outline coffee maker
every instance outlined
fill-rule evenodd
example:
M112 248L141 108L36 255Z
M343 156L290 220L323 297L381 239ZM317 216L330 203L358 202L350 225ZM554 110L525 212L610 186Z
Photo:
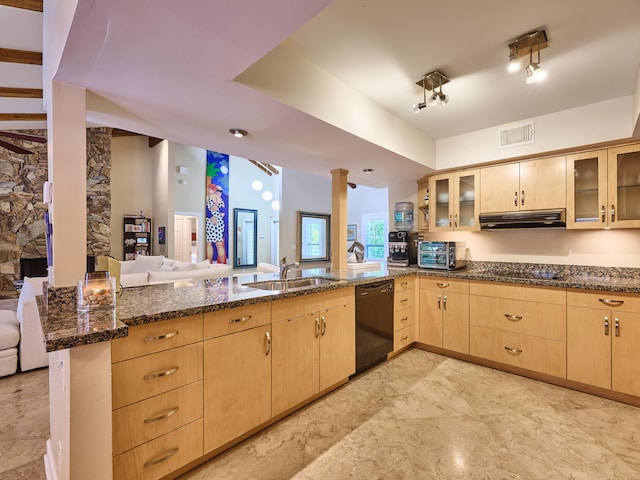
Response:
M417 265L417 256L418 232L393 231L389 233L389 240L388 245L389 251L389 255L387 259L387 265L391 267L406 267L414 265Z

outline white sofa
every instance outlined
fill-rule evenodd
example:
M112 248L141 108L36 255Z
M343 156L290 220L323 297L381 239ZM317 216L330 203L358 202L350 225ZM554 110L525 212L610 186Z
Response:
M222 278L231 275L232 266L224 264L210 264L207 260L197 263L187 263L160 256L139 256L134 260L120 262L120 284L124 287L129 287L149 285L185 280L192 280L216 278Z
M46 351L45 342L36 301L36 295L42 295L42 283L48 279L45 277L35 277L33 278L25 277L23 285L20 292L16 315L19 324L20 334L19 354L21 371L25 371L48 366L48 355Z

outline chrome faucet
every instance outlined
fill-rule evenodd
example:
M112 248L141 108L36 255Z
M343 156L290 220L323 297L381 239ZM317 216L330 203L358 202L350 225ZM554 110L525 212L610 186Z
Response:
M298 262L294 262L289 264L287 264L286 256L281 259L280 264L280 280L286 280L287 275L290 268L298 268L299 266Z

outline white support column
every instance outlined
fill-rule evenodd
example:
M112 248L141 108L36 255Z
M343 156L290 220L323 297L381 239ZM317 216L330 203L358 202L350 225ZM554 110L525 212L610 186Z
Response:
M52 186L52 203L49 207L49 213L53 228L53 266L49 275L50 282L57 287L75 285L78 279L83 278L86 268L86 100L86 93L84 88L53 81L47 117L48 151L48 179Z

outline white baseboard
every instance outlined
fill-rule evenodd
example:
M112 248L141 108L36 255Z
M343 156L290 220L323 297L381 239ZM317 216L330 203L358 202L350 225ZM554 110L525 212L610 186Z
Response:
M55 463L55 456L52 450L51 439L46 440L46 452L44 456L44 462L46 478L48 480L58 480L57 470Z

